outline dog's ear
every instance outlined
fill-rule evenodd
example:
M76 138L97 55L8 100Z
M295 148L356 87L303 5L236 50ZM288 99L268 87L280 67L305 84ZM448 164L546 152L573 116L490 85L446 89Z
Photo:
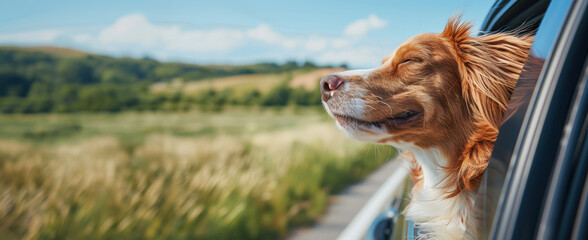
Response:
M497 129L501 123L503 114L507 107L512 92L522 69L533 40L533 36L518 36L513 34L501 33L483 35L476 37L471 36L471 24L467 22L462 22L460 17L451 17L441 35L451 42L456 53L458 67L462 85L462 94L470 109L475 121L486 122Z
M496 128L487 123L478 123L476 126L475 132L470 136L466 145L456 161L444 169L448 173L446 176L446 189L450 189L445 197L448 198L455 196L464 190L470 191L476 189L480 182L484 172L488 165L488 161L490 157L498 132Z
M477 126L475 133L470 138L461 156L459 170L457 171L459 179L459 188L466 190L474 190L479 184L486 168L495 142L498 134L497 129L487 124L482 124Z
M513 91L526 59L533 40L532 36L518 36L513 34L501 33L477 36L471 36L471 24L467 22L463 23L459 17L453 17L448 22L441 35L448 39L455 51L462 89L462 94L475 125L474 133L470 137L455 166L450 166L447 170L453 172L449 176L456 179L450 182L459 184L449 196L453 196L463 190L472 190L477 187L486 168L497 136L499 127Z

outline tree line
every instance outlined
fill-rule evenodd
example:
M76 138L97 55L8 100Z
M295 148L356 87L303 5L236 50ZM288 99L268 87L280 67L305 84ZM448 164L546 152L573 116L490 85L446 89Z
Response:
M234 88L217 91L211 89L202 91L194 95L186 95L181 92L158 94L150 93L150 85L156 82L167 82L175 78L181 78L185 81L197 81L210 78L246 74L271 73L281 73L303 68L307 69L318 68L315 64L308 62L301 64L291 61L283 64L265 63L237 66L214 66L177 63L164 63L148 58L139 59L119 58L88 54L83 56L69 57L18 49L1 48L0 53L0 113L9 113L76 112L81 111L108 111L113 112L127 110L185 110L195 105L204 108L219 109L226 105L250 105L273 106L298 105L308 106L321 104L319 90L291 89L285 81L264 94L255 89L239 94L234 94Z

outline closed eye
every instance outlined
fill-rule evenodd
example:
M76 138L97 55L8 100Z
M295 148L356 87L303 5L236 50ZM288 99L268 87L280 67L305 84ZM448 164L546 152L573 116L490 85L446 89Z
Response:
M409 59L411 58L403 60L400 64L408 63L409 62L414 61L414 59Z
M421 62L421 59L415 58L409 58L405 59L399 63L400 64L398 65L403 64L411 62Z

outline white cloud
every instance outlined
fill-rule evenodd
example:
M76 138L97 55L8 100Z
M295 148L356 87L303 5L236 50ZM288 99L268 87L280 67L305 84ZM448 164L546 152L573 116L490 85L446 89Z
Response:
M97 29L92 27L85 30L67 28L59 29L49 29L16 33L0 34L0 44L46 44L72 47L87 51L115 56L130 56L134 57L151 56L164 61L194 61L205 62L214 61L218 63L227 62L235 63L256 61L260 59L282 61L289 59L309 59L324 64L348 63L354 66L373 66L378 64L383 55L372 47L362 36L373 30L383 28L387 22L374 15L356 21L348 25L344 32L338 35L294 33L287 34L276 31L269 24L260 24L254 27L230 28L187 28L179 25L169 24L164 25L151 23L145 16L138 14L122 16L110 25ZM234 52L242 49L255 49L255 51ZM248 52L252 55L242 54Z
M278 43L281 39L282 37L278 33L273 30L272 30L270 26L266 24L262 24L260 25L247 31L247 36L250 38L254 39L268 43L274 44Z
M119 19L112 25L102 30L98 36L98 40L103 43L110 44L136 44L142 47L151 48L161 48L174 51L209 52L220 51L227 51L232 49L239 45L244 38L244 34L239 31L220 29L206 31L198 30L183 30L176 26L163 27L154 25L147 20L143 15L136 14L123 17Z
M342 48L351 46L353 43L354 42L348 39L333 39L331 42L332 46L335 48Z
M297 40L291 39L282 39L281 44L281 46L285 48L290 50L294 49L299 45Z
M186 51L200 52L227 51L237 46L243 38L243 34L239 31L235 31L219 29L209 31L183 30L176 26L164 27L157 26L150 23L143 15L131 15L120 18L112 25L102 30L98 36L98 40L103 43L110 44L115 44L119 43L128 44L136 44L145 47L163 48L167 50Z
M360 19L350 24L345 28L344 32L346 35L355 37L362 36L366 34L371 30L381 29L387 25L387 23L385 20L381 19L374 15L370 15L367 19Z
M327 47L327 40L322 38L312 37L306 41L305 46L306 50L313 52L315 52L323 50Z
M271 44L278 45L284 48L289 49L293 49L298 46L298 42L293 39L289 39L285 38L280 34L272 29L269 25L265 24L261 24L256 27L252 29L247 30L247 36L251 39Z
M243 30L214 29L210 30L184 30L177 26L171 26L165 27L151 24L143 15L137 14L123 17L117 20L114 24L103 29L98 36L99 42L109 44L135 44L145 48L161 48L166 50L179 51L202 52L220 52L229 51L236 48L241 45L247 40L251 40L279 46L285 49L291 50L296 48L299 44L299 40L286 38L266 24L261 24L254 28ZM78 37L80 41L87 38Z
M72 38L75 42L82 43L87 43L92 41L93 39L93 37L89 34L79 34L72 36Z
M166 29L155 27L143 16L139 14L121 17L112 25L107 27L100 32L98 38L101 42L110 43L130 43L139 44L143 46L152 46L160 43L161 39L166 35Z
M40 42L44 43L53 41L61 35L61 31L53 29L45 29L47 30L26 31L28 32L13 33L0 35L0 42L5 43L13 44L32 43L36 43Z
M164 37L164 45L166 49L180 51L207 52L219 52L232 50L240 44L244 38L244 34L238 31L226 30L221 29L208 31L190 31L182 32L181 30L177 29Z

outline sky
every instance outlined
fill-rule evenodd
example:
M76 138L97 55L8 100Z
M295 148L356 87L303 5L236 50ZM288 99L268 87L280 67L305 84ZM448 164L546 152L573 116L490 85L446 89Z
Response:
M157 1L148 0L138 1L103 0L99 1L73 0L60 1L0 0L0 46L50 46L67 47L89 52L117 57L148 57L163 61L176 61L203 64L245 64L261 62L310 61L323 65L347 64L353 68L374 67L399 44L416 34L428 32L441 32L448 18L453 15L460 14L474 25L474 29L478 30L494 1L483 0L475 1L456 0L370 1L311 1L307 0L287 1L248 1L226 0L204 1L181 1L177 0Z

